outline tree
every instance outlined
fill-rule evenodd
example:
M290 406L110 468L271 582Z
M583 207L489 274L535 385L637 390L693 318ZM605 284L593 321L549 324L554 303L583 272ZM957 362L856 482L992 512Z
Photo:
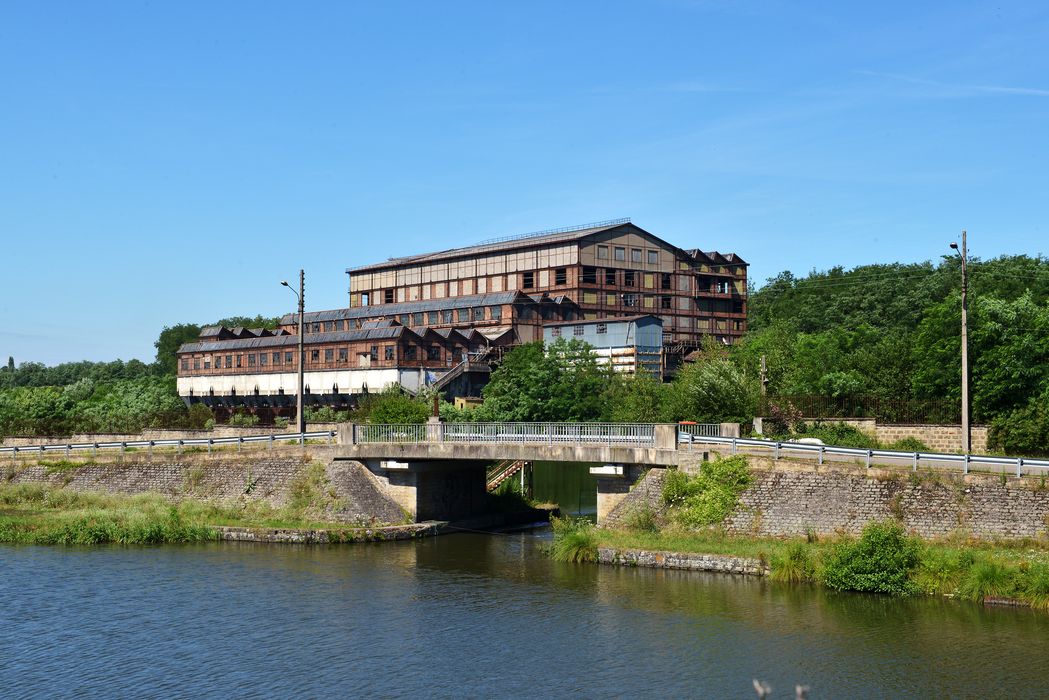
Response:
M177 373L177 351L182 344L198 341L201 329L200 325L189 323L182 323L170 327L165 326L154 344L156 351L156 365L160 374L167 375L173 375Z

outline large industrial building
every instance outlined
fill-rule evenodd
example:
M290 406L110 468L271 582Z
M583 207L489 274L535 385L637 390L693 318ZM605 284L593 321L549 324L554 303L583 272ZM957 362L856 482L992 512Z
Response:
M746 330L746 263L736 255L676 247L624 219L525 235L442 252L391 259L385 262L346 270L350 280L349 307L304 314L306 403L350 407L363 394L397 384L414 393L429 385L453 395L477 395L493 363L512 345L554 338L566 329L585 339L593 335L600 354L620 370L667 373L708 336L729 345ZM188 402L202 402L218 409L241 406L285 412L295 404L298 366L298 316L288 313L276 330L205 328L197 341L179 349L178 393Z

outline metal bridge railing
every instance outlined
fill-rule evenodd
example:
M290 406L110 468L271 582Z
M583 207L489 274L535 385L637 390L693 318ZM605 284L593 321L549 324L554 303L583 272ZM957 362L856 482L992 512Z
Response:
M733 455L741 448L761 449L770 451L776 460L785 452L794 456L815 457L818 464L823 464L825 455L839 455L860 458L865 461L866 467L870 468L874 458L909 461L913 471L917 470L919 463L924 462L931 466L946 464L959 467L965 475L975 466L1000 467L999 471L1014 470L1017 477L1023 476L1025 470L1049 470L1049 459L1042 459L963 454L929 453L868 449L741 438L731 438L695 435L680 428L677 436L680 444L708 443L729 445Z
M720 437L721 424L679 423L679 433L686 433L698 437Z
M360 424L355 426L354 443L415 443L427 441L427 424Z
M266 443L271 447L277 442L294 441L304 445L305 440L325 439L329 445L333 443L337 432L328 430L300 433L242 436L215 438L163 439L153 440L110 441L22 446L0 446L0 454L9 454L13 456L35 454L62 453L68 457L73 453L90 450L93 456L100 450L118 450L123 453L128 449L148 448L151 453L154 447L175 447L179 452L186 447L199 447L206 446L209 453L213 446L235 445L239 448L245 444Z
M655 426L651 424L550 423L447 423L441 425L441 441L459 443L486 442L492 443L607 444L644 446L655 445Z

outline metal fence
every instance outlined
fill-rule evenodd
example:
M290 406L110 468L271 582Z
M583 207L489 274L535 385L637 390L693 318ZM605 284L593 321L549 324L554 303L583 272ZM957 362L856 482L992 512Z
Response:
M136 450L147 448L151 454L154 448L175 447L178 452L187 447L206 447L209 454L214 446L235 445L239 448L246 444L265 443L268 448L279 442L296 442L301 445L307 440L324 439L329 445L334 442L336 431L328 431L267 435L242 436L218 438L165 439L153 440L112 441L22 446L0 446L0 454L9 454L13 456L34 454L41 455L60 453L68 457L75 452L81 453L89 450L93 457L100 450L118 450L122 453L129 449Z
M720 424L709 424L691 423L687 422L679 424L679 433L683 432L698 437L720 437Z
M443 423L438 425L414 424L390 425L359 425L355 427L354 443L395 443L418 442L470 443L492 443L603 444L650 446L655 444L654 424L551 423Z
M1013 471L1017 477L1022 476L1025 470L1049 470L1049 459L1040 459L963 454L930 453L854 448L791 442L781 442L742 438L704 437L693 435L684 430L679 430L678 437L679 443L689 444L706 443L730 445L733 455L741 448L768 450L776 460L785 453L791 456L815 457L818 464L823 464L825 455L840 455L863 459L867 468L871 467L872 459L891 460L898 464L909 464L914 472L921 462L929 466L942 466L959 467L965 475L975 466L999 467L996 471Z
M759 410L760 415L769 416L778 413L799 412L802 417L816 419L872 418L887 423L920 424L955 424L960 422L960 402L940 399L902 399L863 395L834 397L818 395L763 396Z
M414 443L427 441L427 424L360 424L354 426L355 433L354 438L354 443Z

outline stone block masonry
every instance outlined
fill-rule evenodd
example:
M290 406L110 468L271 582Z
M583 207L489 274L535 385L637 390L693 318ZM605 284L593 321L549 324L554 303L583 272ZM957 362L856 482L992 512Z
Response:
M770 573L768 566L760 559L719 555L638 550L628 549L598 548L598 561L603 564L697 571L705 571L749 575L766 576Z
M775 467L752 468L753 484L741 495L739 505L722 524L729 533L758 536L800 536L812 531L820 535L857 534L870 522L892 518L898 519L908 531L927 539L944 537L961 532L985 539L1019 539L1049 536L1049 491L1037 477L1020 479L982 474L914 473L846 467L839 465L817 467L780 461ZM633 509L646 507L662 513L661 494L662 469L653 469L620 501L604 522L611 527L624 525Z
M330 450L312 447L306 452L296 446L268 451L218 453L209 457L205 454L159 454L150 462L140 453L128 454L123 462L111 456L105 459L65 462L8 461L0 464L0 477L8 483L39 483L80 491L94 491L127 495L157 493L170 497L227 502L262 502L275 507L285 506L292 497L292 491L315 462L323 465L327 491L324 518L339 522L376 521L387 523L403 523L408 516L362 464L345 460L331 461Z

